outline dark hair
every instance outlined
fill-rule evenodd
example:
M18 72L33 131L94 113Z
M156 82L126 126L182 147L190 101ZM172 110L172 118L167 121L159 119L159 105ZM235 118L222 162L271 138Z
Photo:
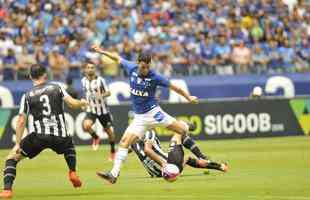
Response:
M30 69L30 75L32 79L38 79L42 76L47 73L47 71L45 67L38 65L32 65Z
M138 62L144 62L148 64L151 63L151 57L152 57L150 52L145 52L141 51L140 53L139 51L138 58Z
M97 65L92 59L88 58L86 58L84 62L83 67L85 67L89 64L94 65L96 68L97 66Z

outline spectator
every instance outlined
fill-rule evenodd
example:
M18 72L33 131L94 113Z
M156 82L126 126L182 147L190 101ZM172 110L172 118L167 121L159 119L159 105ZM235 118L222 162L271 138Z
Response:
M254 50L252 56L252 72L259 74L261 74L266 73L267 69L268 57L262 49L259 43L258 43L254 45Z
M66 79L66 75L68 68L69 64L67 59L61 54L60 53L57 47L54 47L52 51L48 54L48 61L51 71L52 79L65 81L64 80Z
M67 75L73 78L80 78L81 64L90 53L89 48L90 44L95 43L101 44L106 48L112 47L130 60L134 59L140 50L151 51L159 61L160 68L165 64L172 66L174 75L216 74L253 73L262 73L266 70L259 70L249 69L249 64L237 66L243 66L234 71L232 65L239 61L231 59L230 54L239 48L234 45L237 41L242 40L246 44L245 48L252 52L257 51L257 61L253 56L249 63L255 63L262 66L261 58L263 54L267 56L267 72L302 71L309 68L309 60L301 43L309 43L310 27L310 7L305 0L260 0L242 1L238 0L208 1L187 1L181 0L169 1L165 0L159 1L77 1L68 0L64 1L2 1L0 8L0 58L6 73L10 79L14 79L17 72L15 68L22 66L8 63L8 50L13 49L18 63L17 56L21 55L25 58L35 57L38 63L44 64L55 78L65 80ZM122 69L112 67L109 76L114 77L125 74ZM166 64L161 59L166 53L169 57ZM270 40L274 40L278 44L271 48ZM13 69L5 67L5 64L14 65ZM284 59L280 59L284 55L290 55ZM286 37L290 43L286 46ZM258 42L261 50L256 48ZM23 55L25 51L29 55ZM57 68L56 63L61 64Z
M214 55L216 56L215 60L215 64L217 65L216 69L216 73L222 75L232 75L234 72L233 67L230 61L231 49L231 48L227 41L225 36L221 35L218 38L218 42L219 43L215 44L214 51Z
M269 46L267 51L268 59L269 61L267 65L268 71L268 73L279 73L283 72L282 70L280 58L280 54L278 46L278 42L275 40L270 40L269 42Z
M247 73L249 70L249 66L251 62L251 50L247 47L245 45L243 40L239 40L233 48L231 56L231 59L233 63L235 66L236 73L240 74L241 73Z
M291 45L288 40L289 39L285 39L282 45L279 49L280 59L281 57L281 66L283 67L283 71L288 72L294 72L294 66L296 59L295 51L294 50L291 46Z

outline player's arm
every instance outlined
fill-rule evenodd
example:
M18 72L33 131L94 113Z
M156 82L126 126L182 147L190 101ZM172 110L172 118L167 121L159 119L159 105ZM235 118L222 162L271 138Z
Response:
M145 154L161 166L163 166L166 162L166 161L162 159L159 155L156 154L152 147L153 147L153 145L151 141L147 140L144 143L144 150Z
M198 102L198 98L196 96L192 96L183 89L175 84L171 83L170 84L169 88L185 98L191 103L197 104Z
M71 108L76 109L81 109L87 106L88 106L88 102L84 99L79 100L74 98L70 96L62 86L58 87L60 88L60 92L63 98L63 99L67 105Z
M111 92L109 91L107 91L103 93L102 96L102 97L106 98L104 97L109 97L111 94Z
M94 45L90 48L93 50L98 53L103 54L103 55L108 57L118 63L120 63L121 58L118 54L114 54L110 52L106 51L104 51L101 47L97 45Z
M129 61L121 57L117 54L116 54L109 52L105 51L100 47L97 45L93 45L92 48L92 50L105 56L106 56L119 64L127 73L128 74L130 74L131 70L138 66L135 64L137 63Z
M20 107L19 112L18 121L17 119L16 134L16 145L19 146L26 126L28 111L29 113L29 105L27 100L26 99L26 95L23 95L21 99Z
M101 97L102 95L103 98L108 97L112 94L111 93L107 84L106 85L106 81L102 78L101 77L102 88L101 86L102 93Z
M27 118L25 114L23 113L21 114L19 114L17 122L16 131L16 145L20 145L21 140L23 136L23 135L26 125Z
M64 100L69 107L75 109L79 109L80 107L80 109L87 106L88 104L88 102L84 99L80 99L82 100L75 99L69 95L65 97L64 96Z

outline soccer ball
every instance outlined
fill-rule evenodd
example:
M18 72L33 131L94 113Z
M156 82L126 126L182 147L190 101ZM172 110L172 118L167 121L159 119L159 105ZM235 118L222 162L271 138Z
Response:
M165 180L169 182L174 182L177 178L180 173L180 171L178 167L176 165L172 164L166 164L162 169L162 175Z

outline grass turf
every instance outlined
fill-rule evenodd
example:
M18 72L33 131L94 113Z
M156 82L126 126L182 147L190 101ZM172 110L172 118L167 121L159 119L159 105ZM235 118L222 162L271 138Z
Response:
M84 186L80 189L74 189L67 178L67 170L65 162L62 156L58 156L50 151L46 151L33 160L24 160L18 166L17 177L14 187L14 199L29 200L39 199L58 200L77 200L81 199L94 200L112 199L117 200L152 199L156 200L167 199L191 200L198 199L205 200L209 199L216 200L220 199L229 200L310 200L310 137L282 137L280 138L246 139L238 140L222 140L202 142L198 142L202 150L216 160L228 161L230 165L230 171L225 174L220 172L212 171L208 174L203 174L205 170L193 169L186 167L182 175L175 183L168 183L162 179L150 178L133 153L129 157L122 169L120 177L116 185L109 185L95 175L96 170L109 170L113 164L107 161L108 149L107 145L102 146L97 152L92 151L90 146L77 147L78 159L78 171ZM4 159L9 150L0 150L0 155ZM4 166L3 160L0 166Z

